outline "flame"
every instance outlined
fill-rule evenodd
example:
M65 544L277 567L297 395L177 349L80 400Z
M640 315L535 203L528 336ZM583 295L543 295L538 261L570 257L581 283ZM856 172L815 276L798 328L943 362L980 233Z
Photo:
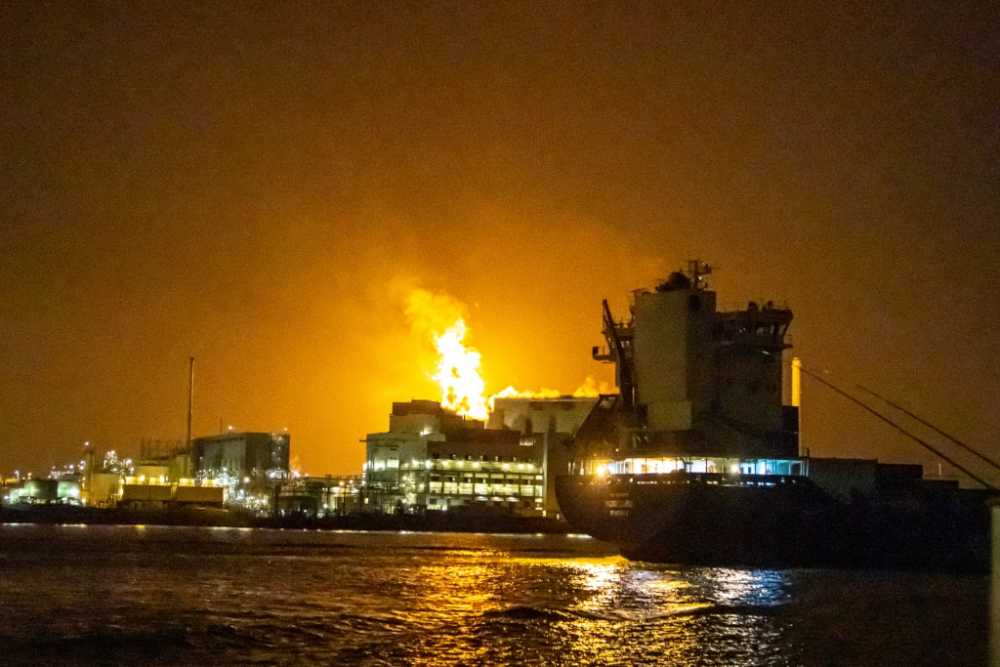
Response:
M528 398L549 399L558 398L567 395L560 391L543 387L540 391L519 390L512 386L508 387L489 398L488 402L491 412L494 408L494 399L511 397L518 398ZM602 394L614 393L610 386L604 381L599 382L588 376L582 385L573 392L572 396L576 398L591 397L597 397Z
M615 393L608 383L602 381L598 383L589 375L580 387L574 391L572 395L577 398L586 397L597 397L602 394L606 394Z
M511 385L490 397L488 402L491 412L494 408L494 400L497 398L506 398L510 397L517 398L558 398L563 395L560 391L542 387L540 391L536 392L528 390L518 390Z
M536 392L529 390L516 390L513 386L509 386L490 398L498 398L513 397L522 398L558 398L563 395L560 391L542 387L540 391Z
M442 389L442 406L461 415L483 420L487 419L489 414L485 397L485 384L480 373L481 355L476 349L466 344L467 327L464 316L464 305L445 293L433 293L423 289L416 289L409 296L406 313L416 333L429 334L438 355L435 372L429 375Z
M434 343L439 355L436 372L431 376L443 390L442 407L455 410L459 414L482 420L487 419L489 414L485 398L485 383L480 374L481 353L463 343L468 329L463 319L459 319L442 334L434 336Z
M562 397L564 392L544 387L539 391L519 390L510 386L486 399L485 383L480 372L481 354L466 342L468 331L463 304L446 293L435 293L419 288L412 291L408 299L406 314L410 320L413 331L432 340L438 356L434 373L427 376L438 384L442 392L441 405L461 415L483 420L487 419L494 406L494 399L507 397L549 399ZM592 377L588 377L572 395L576 397L595 397L614 391L604 382L597 383Z

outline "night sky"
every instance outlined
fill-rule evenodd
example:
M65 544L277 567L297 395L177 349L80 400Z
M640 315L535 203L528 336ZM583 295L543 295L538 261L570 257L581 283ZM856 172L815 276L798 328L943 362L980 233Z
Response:
M849 389L858 383L884 393L967 442L999 458L1000 320L1000 11L994 3L916 2L581 3L395 2L5 2L0 13L0 473L46 468L78 458L82 442L135 454L141 438L183 439L186 429L188 357L196 356L194 434L288 428L303 473L359 473L366 433L386 430L392 401L437 397L427 342L412 334L403 309L413 287L445 292L465 304L488 389L553 387L570 393L588 376L611 381L611 367L590 360L590 347L601 343L601 298L623 314L630 289L650 286L696 256L718 268L709 281L723 305L770 299L793 309L792 341L804 364ZM809 379L804 381L803 443L813 454L921 461L936 475L934 459L890 429Z

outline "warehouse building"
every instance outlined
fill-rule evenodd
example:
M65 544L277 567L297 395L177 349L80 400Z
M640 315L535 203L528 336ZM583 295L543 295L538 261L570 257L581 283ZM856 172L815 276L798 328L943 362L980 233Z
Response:
M286 433L231 432L199 438L192 440L192 463L194 467L196 484L201 487L211 486L226 488L226 502L257 513L266 513L274 509L274 495L276 486L289 478L290 435Z
M274 434L266 433L228 432L223 434L193 439L192 445L192 457L197 480L221 480L225 486L229 480L285 480L289 474L290 438L288 433Z

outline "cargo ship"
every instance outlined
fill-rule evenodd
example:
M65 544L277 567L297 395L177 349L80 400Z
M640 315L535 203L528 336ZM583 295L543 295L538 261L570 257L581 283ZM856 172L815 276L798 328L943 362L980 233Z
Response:
M792 311L769 302L733 309L719 308L706 279L712 269L698 260L653 289L634 290L628 317L617 321L604 300L603 329L606 345L593 348L594 359L614 364L618 393L601 396L570 443L568 474L556 478L557 501L573 529L615 544L628 559L677 564L765 567L827 567L987 571L990 555L988 502L995 489L961 489L956 481L924 479L922 465L882 463L875 459L814 458L799 449L800 364L787 358ZM785 368L791 369L790 406L783 403Z

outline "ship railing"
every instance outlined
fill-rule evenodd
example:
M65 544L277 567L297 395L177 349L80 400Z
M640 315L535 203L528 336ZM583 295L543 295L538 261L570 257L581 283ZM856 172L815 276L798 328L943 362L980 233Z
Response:
M716 312L721 313L732 313L741 312L749 310L749 301L742 301L738 302L732 302L718 303L716 306ZM790 310L787 301L781 301L779 305L773 300L761 299L752 302L756 303L761 310L768 309L768 310L783 311ZM766 304L770 302L771 306L767 308Z

